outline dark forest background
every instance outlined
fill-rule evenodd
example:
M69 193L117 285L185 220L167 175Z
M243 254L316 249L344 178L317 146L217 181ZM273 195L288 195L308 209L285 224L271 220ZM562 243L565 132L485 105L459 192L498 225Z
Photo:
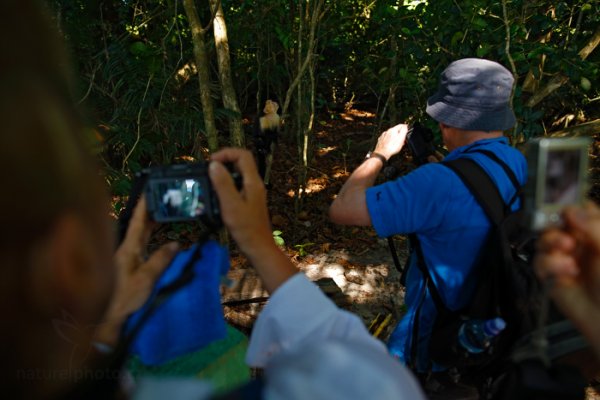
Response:
M440 72L453 60L465 57L482 57L499 61L516 76L513 101L519 124L509 133L515 145L537 135L592 135L600 130L600 49L600 1L546 1L524 0L507 1L467 0L403 1L373 0L48 0L57 26L66 39L70 49L76 82L73 95L88 117L91 136L101 156L108 181L115 197L128 194L132 173L147 165L205 158L209 152L230 144L251 147L251 124L267 98L279 102L284 124L281 142L292 149L297 197L304 193L310 169L322 142L315 133L340 119L340 115L351 110L366 110L374 116L369 126L374 138L381 129L402 121L420 121L435 129L435 123L424 116L425 100L436 87ZM356 150L362 152L362 144L341 136L331 138L343 156ZM328 135L340 135L340 130L333 130Z

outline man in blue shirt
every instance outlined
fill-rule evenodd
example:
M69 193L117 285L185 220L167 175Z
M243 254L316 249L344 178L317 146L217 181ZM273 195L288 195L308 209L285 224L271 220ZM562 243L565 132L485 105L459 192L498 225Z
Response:
M369 153L366 159L350 176L331 206L330 217L333 222L346 225L373 226L380 237L414 233L420 242L426 266L442 300L450 310L458 310L469 302L476 283L467 280L489 231L490 223L472 194L453 171L438 163L429 163L394 181L374 186L375 179L389 158L401 151L405 143L408 127L402 124L389 129L380 136L374 152ZM426 112L438 122L443 141L449 153L444 160L448 161L460 158L471 158L485 170L497 186L507 204L515 193L514 186L500 165L476 150L490 150L510 167L522 185L526 179L526 162L521 153L510 146L502 132L514 126L515 116L510 106L513 78L512 74L500 64L487 60L470 58L454 61L442 74L438 91L428 99ZM413 253L407 273L405 300L407 312L392 334L388 346L391 353L420 373L437 369L430 361L427 348L436 312L436 308Z

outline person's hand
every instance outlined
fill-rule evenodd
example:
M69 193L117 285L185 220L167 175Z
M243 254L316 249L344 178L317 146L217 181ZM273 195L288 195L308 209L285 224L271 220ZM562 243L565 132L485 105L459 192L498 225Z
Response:
M583 208L569 208L564 213L565 227L561 229L551 229L543 233L538 243L538 251L534 264L539 278L551 282L550 290L551 296L562 311L569 317L588 339L600 358L600 211L597 206L590 204Z
M241 149L227 148L212 155L209 170L210 177L219 200L223 222L243 252L247 254L262 246L269 245L274 245L266 202L266 191L262 180L257 171L255 162L251 153ZM242 176L243 184L241 191L237 190L230 174L221 163L232 162Z
M401 151L404 145L408 131L408 125L404 124L398 124L382 133L378 139L374 152L381 154L388 160L393 156Z
M154 224L149 220L146 210L146 199L142 197L134 210L124 241L115 253L114 260L116 271L116 277L115 288L103 323L99 328L95 340L108 345L114 345L118 339L120 329L126 318L141 307L147 300L157 279L169 264L179 249L179 245L175 242L167 243L146 258L146 249Z

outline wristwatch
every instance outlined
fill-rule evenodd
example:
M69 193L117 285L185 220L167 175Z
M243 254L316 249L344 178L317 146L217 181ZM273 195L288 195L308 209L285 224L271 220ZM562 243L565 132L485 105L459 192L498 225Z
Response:
M387 159L381 154L376 152L370 151L369 151L366 156L365 159L373 158L377 158L378 159L382 162L383 166L385 166L387 162Z

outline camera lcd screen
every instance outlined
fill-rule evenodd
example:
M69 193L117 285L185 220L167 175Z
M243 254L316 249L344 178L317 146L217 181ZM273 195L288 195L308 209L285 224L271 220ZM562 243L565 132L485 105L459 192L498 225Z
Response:
M159 180L151 182L153 199L156 206L155 215L161 219L194 219L204 215L206 208L201 184L197 179L184 178L179 179L171 179Z
M544 204L563 205L573 204L579 201L579 193L581 193L580 182L579 178L580 172L580 163L581 151L578 149L554 149L547 153L546 174Z

